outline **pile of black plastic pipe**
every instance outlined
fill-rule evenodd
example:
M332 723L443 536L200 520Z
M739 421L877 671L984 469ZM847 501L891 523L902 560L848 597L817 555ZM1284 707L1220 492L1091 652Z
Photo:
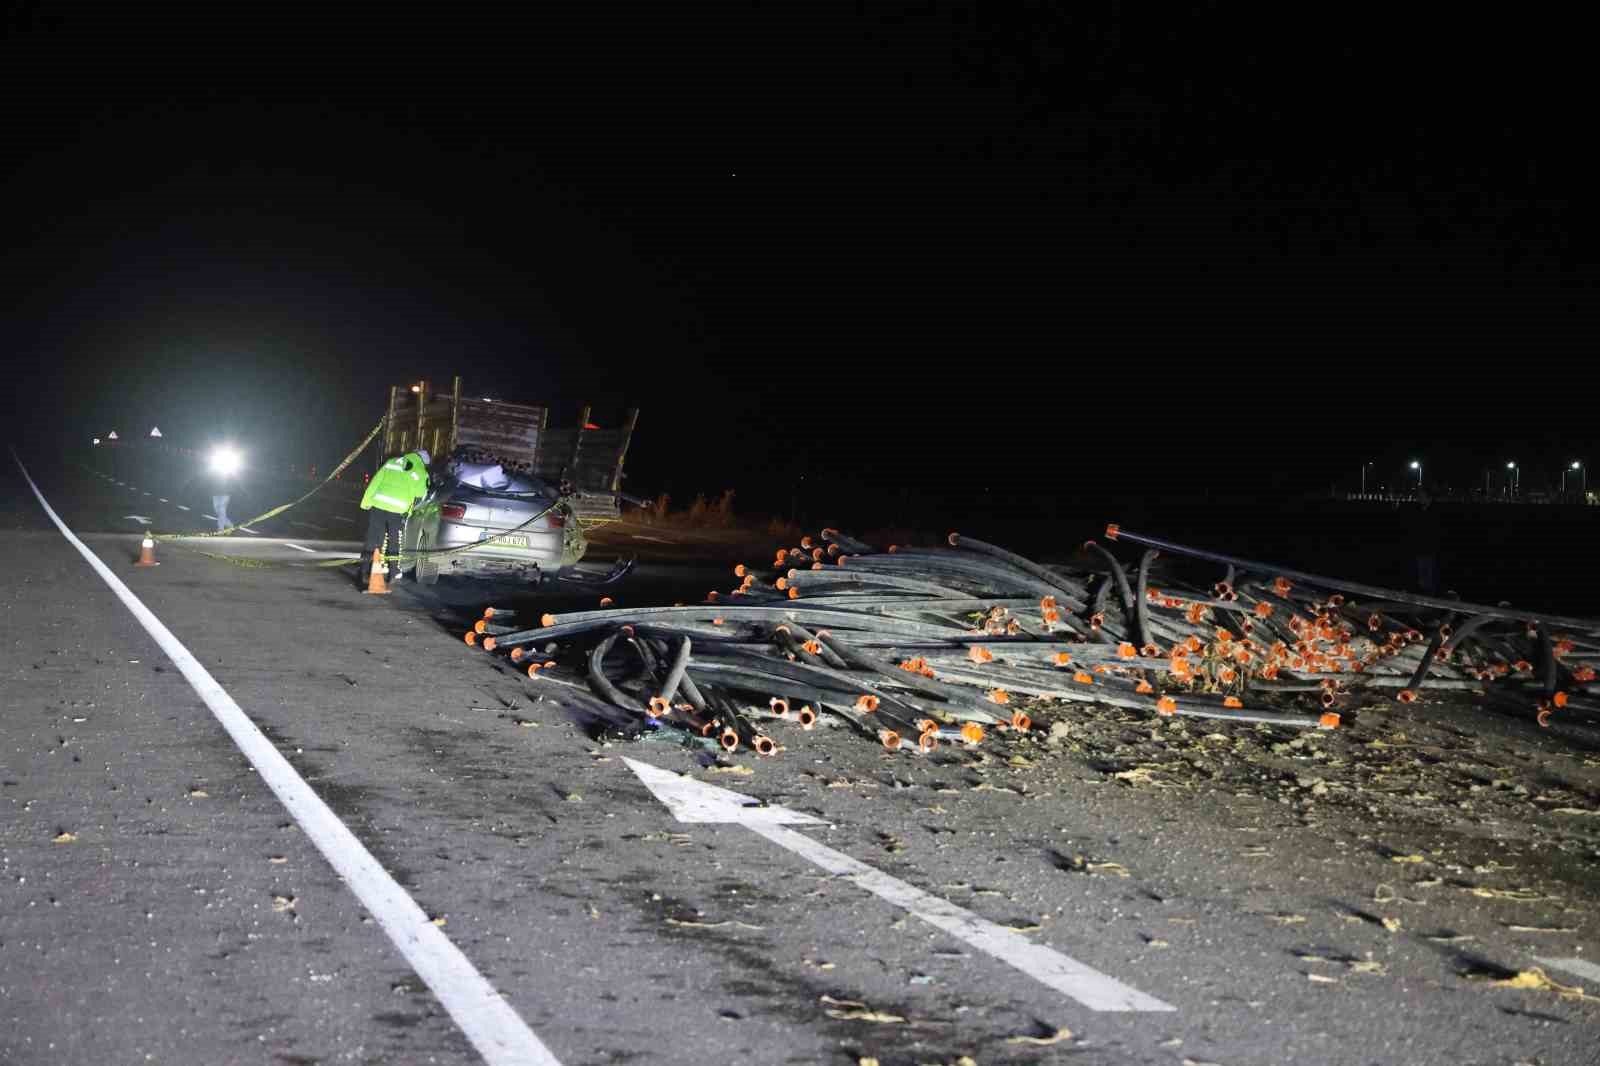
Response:
M673 726L767 755L779 749L767 730L775 719L811 729L824 712L841 718L891 749L926 753L945 741L979 744L987 731L1032 727L1018 705L1030 699L1091 702L1151 712L1289 726L1337 727L1341 711L1373 696L1410 702L1428 693L1470 694L1533 714L1543 726L1555 715L1598 710L1594 668L1600 657L1600 622L1492 607L1322 577L1162 541L1108 526L1107 540L1145 549L1129 562L1092 541L1067 565L1046 566L977 539L951 534L948 548L878 548L833 530L777 552L770 568L737 567L740 586L689 606L597 610L545 616L533 627L490 608L465 639L511 659L532 678L580 675L596 695L645 728ZM1217 569L1209 588L1194 573Z

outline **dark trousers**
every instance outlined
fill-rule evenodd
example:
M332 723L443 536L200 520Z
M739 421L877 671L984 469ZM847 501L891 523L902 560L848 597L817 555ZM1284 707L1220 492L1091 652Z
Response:
M405 516L385 511L375 506L368 510L368 523L365 542L359 562L363 576L370 571L373 550L382 548L386 556L398 556L401 549L401 530ZM389 562L388 573L391 577L400 572L397 559Z

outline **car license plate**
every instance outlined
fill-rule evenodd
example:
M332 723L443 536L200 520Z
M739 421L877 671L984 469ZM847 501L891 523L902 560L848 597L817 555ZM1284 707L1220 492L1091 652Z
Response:
M528 538L524 535L516 534L506 534L508 535L491 536L485 535L481 542L489 545L522 548L529 548Z

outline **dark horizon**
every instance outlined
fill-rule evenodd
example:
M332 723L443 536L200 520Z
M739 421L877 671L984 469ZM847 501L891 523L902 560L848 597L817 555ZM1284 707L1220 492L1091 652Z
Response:
M1597 450L1585 379L1600 271L1579 212L1584 190L1557 90L1519 76L1483 80L1442 50L1423 63L1396 38L1314 49L1201 12L1164 28L1125 14L1020 13L986 21L964 8L819 19L802 27L752 8L676 62L638 38L587 81L581 60L494 71L469 85L435 67L416 85L400 74L259 80L250 54L202 58L181 77L63 79L72 48L118 28L60 23L22 4L10 12L6 62L33 102L8 144L5 344L14 361L12 439L76 441L123 423L186 438L236 437L259 452L331 464L379 417L389 384L462 375L469 394L548 403L558 416L591 402L601 422L642 407L628 487L681 500L733 488L752 510L782 511L800 477L878 499L988 484L1064 495L1242 485L1293 495L1355 485L1363 458L1395 479L1417 458L1438 486L1471 482L1515 459L1526 491ZM735 46L783 30L785 45ZM1349 78L1357 58L1384 77Z

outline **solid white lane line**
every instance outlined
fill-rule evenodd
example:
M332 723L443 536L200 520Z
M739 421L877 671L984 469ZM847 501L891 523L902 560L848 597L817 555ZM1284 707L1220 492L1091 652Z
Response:
M337 516L332 516L334 520L343 522L349 524L356 524L356 520L348 517L335 515Z
M515 1011L370 854L211 675L124 583L58 518L13 450L12 456L49 518L176 666L305 833L377 922L490 1066L560 1066L557 1059Z
M1577 958L1539 958L1535 960L1543 965L1555 967L1592 981L1600 982L1600 965L1588 960Z
M238 529L252 535L260 535L257 531L245 526L239 526Z
M307 553L315 554L315 550L301 546L292 542L285 542L287 547Z

